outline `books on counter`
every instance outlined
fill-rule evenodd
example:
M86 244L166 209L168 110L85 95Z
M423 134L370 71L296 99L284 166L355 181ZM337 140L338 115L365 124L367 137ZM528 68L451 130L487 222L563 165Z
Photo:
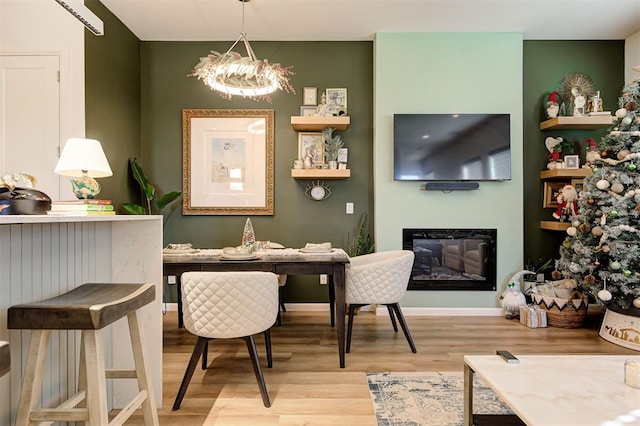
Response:
M52 215L67 216L71 215L78 216L110 216L116 214L114 207L111 202L111 200L89 199L81 199L83 200L59 201L52 201L50 210L47 214Z

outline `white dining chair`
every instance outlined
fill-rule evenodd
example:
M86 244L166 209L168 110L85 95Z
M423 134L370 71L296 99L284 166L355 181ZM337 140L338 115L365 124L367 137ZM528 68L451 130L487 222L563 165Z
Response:
M206 353L209 341L215 339L242 338L246 344L265 408L271 406L255 344L254 335L264 332L268 367L272 367L272 357L270 337L270 329L274 324L278 314L279 304L278 291L279 287L277 275L270 272L247 271L239 272L186 272L181 275L184 325L186 329L198 337L173 406L173 410L179 409L200 357L203 357L203 368L206 368Z
M346 271L345 284L346 288L345 301L348 305L348 324L346 348L346 353L350 352L353 323L356 309L363 306L375 304L387 306L394 331L397 333L396 316L413 353L417 351L399 305L400 301L406 292L414 259L414 252L407 250L395 250L358 256L350 258L350 265Z

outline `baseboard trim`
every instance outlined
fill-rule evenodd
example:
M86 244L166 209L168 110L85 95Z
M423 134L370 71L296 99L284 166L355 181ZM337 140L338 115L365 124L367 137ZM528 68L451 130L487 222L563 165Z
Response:
M402 311L405 316L501 316L505 314L501 308L471 308L467 307L457 308L417 307L402 307ZM285 303L286 311L311 312L329 312L329 307L328 303ZM177 303L164 303L164 311L177 311ZM376 315L388 315L387 307L378 307L375 309ZM363 311L374 311L373 306L367 306L362 308Z

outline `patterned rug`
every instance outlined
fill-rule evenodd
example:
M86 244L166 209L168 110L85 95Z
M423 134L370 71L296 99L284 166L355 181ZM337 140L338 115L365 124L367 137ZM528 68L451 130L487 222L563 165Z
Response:
M457 426L463 424L463 376L461 372L442 373L438 372L424 373L366 373L377 419L378 426ZM474 414L512 414L510 410L489 387L481 383L478 378L474 376L474 398L473 402Z

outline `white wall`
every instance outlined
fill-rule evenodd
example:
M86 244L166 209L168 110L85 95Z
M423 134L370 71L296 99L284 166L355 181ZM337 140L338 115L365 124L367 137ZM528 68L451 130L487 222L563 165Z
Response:
M0 55L57 55L60 59L60 126L59 145L63 146L68 137L83 137L85 133L84 68L84 25L53 0L0 0ZM51 179L56 178L50 169L48 177L44 170L34 175L41 180L44 176ZM65 178L64 187L69 189L67 194L72 195Z
M640 78L640 73L631 69L635 66L640 66L640 32L639 32L629 37L625 41L625 84L628 84L637 79Z
M522 33L380 33L376 35L374 50L374 161L375 229L377 251L402 248L402 228L494 228L498 229L497 262L498 291L409 291L402 306L425 307L464 307L493 308L499 306L499 297L508 279L521 268L523 255L522 78ZM512 180L507 182L481 182L479 190L444 192L420 190L420 182L397 182L393 180L392 118L394 113L443 113L448 112L473 113L511 113Z

